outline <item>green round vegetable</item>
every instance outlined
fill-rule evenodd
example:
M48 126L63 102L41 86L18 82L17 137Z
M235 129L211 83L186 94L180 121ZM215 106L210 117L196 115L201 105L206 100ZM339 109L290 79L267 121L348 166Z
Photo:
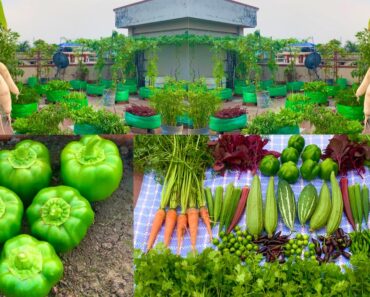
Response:
M63 265L60 259L55 252L54 248L49 243L37 240L29 235L22 234L7 241L4 246L1 256L0 265L0 292L6 296L17 297L43 297L47 296L54 285L59 282L63 275Z
M305 161L309 159L314 161L319 162L319 161L321 157L321 150L317 145L313 144L306 146L302 154L302 160Z
M298 180L299 176L299 170L294 162L290 161L288 161L282 165L278 173L279 178L286 180L287 182L291 184L296 182Z
M3 187L0 187L0 244L2 244L9 239L19 234L21 229L22 219L23 215L23 211L24 211L22 202L18 196L14 192Z
M303 178L304 179L310 181L316 178L320 173L320 166L317 162L310 159L304 161L300 169L300 172Z
M0 186L3 186L15 192L26 205L29 205L38 191L50 184L52 173L49 154L48 150L42 143L30 140L25 140L20 142L16 145L14 150L4 150L0 151Z
M321 179L323 179L327 181L330 180L330 175L333 170L336 176L338 173L339 168L337 163L332 159L330 158L326 158L320 165L320 175Z
M66 252L71 250L78 245L85 236L87 231L94 221L94 213L89 202L76 190L70 187L64 186L59 186L42 189L36 196L26 212L27 218L31 228L31 233L36 237L51 243L57 252Z
M279 170L280 166L280 162L275 156L271 155L266 155L262 160L259 167L262 174L266 176L275 176L276 174Z
M85 136L79 141L70 142L63 150L61 156L61 174L64 184L76 188L81 194L84 197L91 202L103 200L111 196L114 191L118 188L123 174L123 166L118 147L112 141L106 140L96 135L92 136Z
M296 149L300 155L305 145L305 139L300 135L292 135L289 140L288 143L288 147L292 147Z
M296 149L292 147L287 147L289 148L285 148L282 153L280 159L281 157L281 163L285 163L291 161L295 163L297 163L299 158L299 153Z

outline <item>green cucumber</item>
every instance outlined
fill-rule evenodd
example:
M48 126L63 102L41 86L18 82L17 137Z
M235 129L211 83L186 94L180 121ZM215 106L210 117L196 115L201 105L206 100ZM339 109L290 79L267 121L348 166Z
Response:
M264 215L264 226L269 238L271 238L275 232L277 227L278 221L278 214L277 203L275 194L274 183L274 178L275 177L271 176L269 182L266 194L265 210Z
M256 174L253 179L251 189L248 198L246 212L246 219L247 231L257 240L263 230L263 203L260 178Z
M330 177L332 192L332 207L328 222L327 223L327 235L332 235L339 227L342 220L343 212L343 199L341 190L338 182L336 178L336 173L332 170ZM362 202L361 199L360 202Z
M299 197L298 204L298 214L299 220L302 226L304 226L306 222L310 219L314 212L317 205L318 198L318 194L316 189L311 183L304 187Z
M284 180L280 180L278 184L278 204L280 213L286 226L292 231L294 230L294 224L296 216L296 203L294 194L291 187L288 182Z
M330 197L330 192L329 188L325 182L324 182L321 188L319 196L319 200L316 208L311 218L310 223L310 232L312 232L321 228L325 226L329 218L331 211L332 205Z

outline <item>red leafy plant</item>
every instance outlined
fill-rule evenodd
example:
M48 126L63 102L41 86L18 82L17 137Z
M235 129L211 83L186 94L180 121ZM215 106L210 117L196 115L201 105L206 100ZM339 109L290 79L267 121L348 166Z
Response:
M222 119L226 119L235 118L241 116L246 113L246 110L245 110L238 106L239 107L225 108L219 111L215 114L215 117Z
M125 109L127 110L125 111L138 116L149 117L153 116L157 114L155 110L152 108L146 106L138 105L133 105Z
M331 158L338 163L339 171L340 176L346 176L348 172L352 170L356 170L358 175L362 177L365 172L365 167L364 165L366 160L370 159L370 147L365 143L351 141L347 135L335 135L329 142L329 144L326 148L322 157L322 159Z
M249 170L254 174L257 172L261 160L267 155L273 155L278 158L280 157L280 153L275 151L271 151L264 149L269 140L258 135L253 135L245 136L237 134L231 135L222 135L215 141L209 142L209 147L215 160L213 167L214 171L223 174L227 169L240 171L241 172L245 172Z

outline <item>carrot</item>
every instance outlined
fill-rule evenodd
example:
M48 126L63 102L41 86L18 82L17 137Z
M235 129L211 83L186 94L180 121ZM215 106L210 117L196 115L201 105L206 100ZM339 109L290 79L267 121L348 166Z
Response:
M199 210L195 208L189 208L187 211L188 220L190 236L192 248L192 249L195 253L198 228L199 214Z
M151 230L147 244L147 251L149 251L153 246L159 232L164 222L166 215L166 213L164 209L158 209L158 210L156 213L153 221Z
M200 210L200 216L202 219L205 225L206 225L207 231L210 237L210 240L212 240L212 230L211 226L209 213L207 208L205 207L201 207Z
M177 212L176 209L169 209L167 212L165 220L165 224L164 241L165 246L168 247L171 241L173 232L175 228L177 216Z
M187 225L187 218L186 214L179 214L181 215L177 216L177 242L178 240L177 254L180 254L181 249L183 241L184 236L186 231Z
M250 190L249 187L244 187L242 190L241 196L238 205L231 223L227 230L227 233L230 233L239 222L242 215L245 209L248 197L249 191Z
M341 189L343 202L344 204L344 208L347 218L353 229L354 230L356 230L356 224L352 215L351 207L349 198L348 185L348 178L344 177L342 177L340 181L340 185Z

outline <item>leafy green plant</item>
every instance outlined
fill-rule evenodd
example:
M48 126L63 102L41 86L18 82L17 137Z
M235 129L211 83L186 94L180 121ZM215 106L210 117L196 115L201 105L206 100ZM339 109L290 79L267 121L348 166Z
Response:
M212 115L218 110L221 104L221 100L217 95L216 91L208 91L203 89L199 89L193 90L188 91L187 95L188 103L187 112L189 116L193 122L193 128L197 129L207 127L211 115Z
M22 84L23 83L18 83L17 85L20 92L19 96L18 97L13 94L12 95L12 102L16 104L23 104L38 103L40 99L40 96L37 91L33 88L28 87Z
M289 95L288 94L287 100L291 102L302 102L307 101L307 102L311 100L306 96L302 94L297 93L293 93Z
M323 44L319 44L317 47L324 61L324 68L325 78L328 79L332 78L336 80L338 77L338 72L336 62L335 60L336 56L343 57L346 55L346 51L341 46L341 42L338 40L334 39L332 40L331 40L327 43Z
M158 61L158 57L156 49L154 49L156 48L152 49L150 53L149 60L147 68L147 76L149 79L149 86L153 87L155 86L155 82L158 75L158 65L157 67Z
M36 75L39 80L42 76L49 78L50 72L52 68L51 68L49 63L58 47L57 45L53 44L49 44L43 40L39 39L33 42L33 45L28 52L28 56L31 58L36 60L36 67L37 73Z
M352 73L354 77L357 77L359 82L362 80L370 66L370 31L369 29L365 29L362 31L357 33L356 36L358 42L358 46L359 52L360 53L359 58L357 62L357 69Z
M314 81L312 82L306 82L304 85L304 91L309 92L325 92L326 84L325 82L319 81Z
M71 88L71 86L69 82L61 80L53 80L49 82L47 86L48 86L48 91L66 90L72 89Z
M177 117L183 115L185 111L185 99L188 93L182 88L166 88L162 89L157 89L153 90L154 94L150 100L150 106L156 110L161 115L163 124L171 126L176 126L177 122Z
M82 92L74 91L76 92L72 92L65 96L64 97L65 100L85 100L86 98L86 94L83 92Z
M357 98L355 94L355 91L351 89L345 89L347 90L342 90L336 94L335 99L338 104L349 106L363 106L364 102L364 97L361 97L359 101L357 101Z
M10 30L5 29L0 26L0 62L4 63L7 67L11 75L15 78L23 75L23 71L19 67L19 63L16 55L17 43L19 36L19 34Z

